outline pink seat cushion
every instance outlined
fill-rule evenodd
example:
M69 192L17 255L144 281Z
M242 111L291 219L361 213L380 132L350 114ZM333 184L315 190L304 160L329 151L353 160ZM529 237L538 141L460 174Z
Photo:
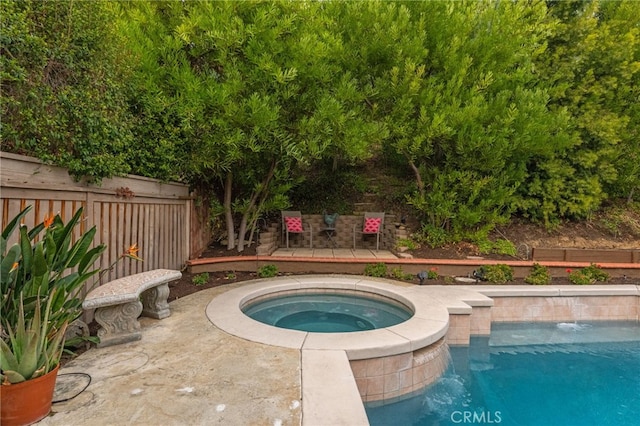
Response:
M299 217L285 217L285 221L288 232L303 232L302 221L303 220Z
M379 232L379 230L382 220L381 218L366 218L364 224L363 233L370 234L374 234Z

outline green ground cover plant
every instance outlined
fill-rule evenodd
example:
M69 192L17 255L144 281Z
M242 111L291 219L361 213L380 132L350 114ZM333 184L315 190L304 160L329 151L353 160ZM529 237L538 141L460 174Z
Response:
M437 279L439 278L438 269L437 267L432 267L428 269L427 274L427 278L430 279Z
M405 247L410 250L414 250L420 247L419 243L409 238L402 238L396 240L396 248L400 248Z
M192 279L193 284L197 286L201 286L206 284L209 280L209 273L205 272L202 273L194 276Z
M534 263L532 270L525 278L525 282L529 284L538 285L545 285L550 284L552 279L551 275L548 270L548 268L537 263Z
M505 264L498 264L494 265L484 265L479 268L479 274L486 280L493 283L499 284L503 284L513 280L513 271L511 267Z
M592 263L587 267L578 270L574 270L568 269L569 276L568 277L571 283L578 285L584 285L593 284L599 281L604 282L609 279L609 274L604 271L597 265Z
M277 276L278 272L277 266L272 264L268 264L270 265L265 265L258 268L257 272L257 276L260 278L269 278Z
M381 262L374 264L367 264L364 269L364 275L368 276L377 277L386 277L388 272L387 271L387 265Z
M391 270L391 272L390 276L395 279L400 280L407 281L411 281L416 277L412 274L410 274L403 271L401 267L396 267Z

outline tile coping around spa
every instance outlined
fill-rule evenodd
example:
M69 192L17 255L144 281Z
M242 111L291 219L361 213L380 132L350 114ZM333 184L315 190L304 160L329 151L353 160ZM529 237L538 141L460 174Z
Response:
M600 296L611 295L640 296L640 285L595 285L587 287L563 286L532 287L528 286L419 286L388 280L361 276L323 275L304 275L255 280L246 285L224 293L215 298L207 305L206 316L217 327L228 333L247 340L277 346L302 350L302 369L303 425L317 425L327 421L327 413L332 413L333 424L367 425L368 420L349 366L349 360L365 359L398 354L424 347L444 337L449 325L449 314L471 313L472 307L492 307L493 297L544 296ZM310 288L346 289L377 293L401 301L414 309L415 315L405 322L389 328L356 333L312 333L281 329L258 322L243 314L240 307L250 300L266 294ZM340 372L339 377L328 380L328 370Z
M365 359L399 354L430 345L443 337L447 331L449 319L449 304L453 308L459 307L459 299L448 301L440 295L431 296L424 294L423 288L413 285L392 285L393 281L360 276L343 276L309 275L258 280L220 295L211 301L206 310L207 317L217 327L235 336L260 343L302 350L345 350L349 360ZM315 288L337 290L352 290L379 294L397 300L413 309L414 314L409 320L391 327L355 333L311 333L274 327L252 319L242 313L240 307L251 300L267 294ZM468 300L475 299L478 304L490 306L491 299L471 291L465 291Z

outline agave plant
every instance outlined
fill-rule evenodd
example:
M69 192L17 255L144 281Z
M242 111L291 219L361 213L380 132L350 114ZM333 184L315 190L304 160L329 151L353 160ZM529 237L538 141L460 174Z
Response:
M36 300L33 318L25 320L25 310L23 298L19 298L17 322L14 328L4 323L3 332L7 334L6 340L0 340L0 352L2 356L0 360L0 379L2 384L13 384L36 378L46 374L53 370L59 363L63 350L67 322L63 322L60 328L53 327L49 320L52 310L54 297L49 298L46 305L41 309L40 300Z

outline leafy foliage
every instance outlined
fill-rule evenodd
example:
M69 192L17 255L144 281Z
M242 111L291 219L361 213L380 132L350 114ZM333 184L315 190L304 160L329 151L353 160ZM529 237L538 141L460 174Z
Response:
M498 239L494 241L491 241L487 239L483 239L477 243L481 254L489 254L491 253L496 254L507 255L515 257L517 254L517 249L511 241L504 239Z
M7 241L19 225L21 218L25 216L32 207L28 206L10 222L6 226L2 234L1 284L2 294L0 309L3 314L3 323L10 325L17 324L20 304L24 302L24 308L27 318L32 318L38 300L46 302L48 298L53 298L48 319L51 328L57 329L79 317L83 313L81 295L85 283L101 270L92 268L94 263L106 248L103 244L91 247L96 230L94 226L73 242L73 231L82 217L83 209L79 209L65 225L59 214L29 230L24 226L19 227L19 242L7 248Z
M495 265L484 265L479 268L479 274L486 280L493 283L499 284L503 284L509 281L513 281L513 272L511 267L505 264L497 264Z
M257 272L257 276L261 278L269 278L277 276L278 273L277 266L272 264L268 264L270 265L265 265L258 268Z
M21 297L18 304L17 321L15 325L8 323L2 324L6 329L7 339L0 340L0 352L2 356L0 360L1 371L0 378L4 386L7 382L12 384L19 383L45 375L54 369L59 364L62 353L67 324L66 320L59 328L49 326L49 317L52 312L52 304L54 297L47 299L46 304L42 309L40 300L36 300L34 315L31 319L26 319L24 303Z
M209 274L206 272L196 275L192 278L192 283L197 286L201 286L205 284L209 281Z
M400 248L403 247L408 249L409 250L414 250L420 247L418 243L413 240L409 238L402 238L396 240L396 248Z
M551 283L551 276L549 272L547 267L544 266L537 263L534 263L532 270L529 275L525 278L525 282L529 284L538 285L546 285Z
M572 284L579 285L585 285L592 284L596 281L592 277L585 273L581 270L578 270L569 272L569 280Z
M468 230L488 229L508 219L516 199L516 190L525 177L526 164L535 155L547 155L562 146L554 136L562 127L565 116L550 113L546 108L547 94L535 86L534 58L542 53L545 32L549 30L543 5L526 6L522 3L498 3L456 2L455 6L441 2L419 2L411 4L411 18L407 24L412 32L424 40L423 50L414 57L404 57L391 68L387 77L381 82L390 132L389 142L404 156L417 181L417 190L407 201L421 214L425 224L452 232L457 238L464 237ZM494 48L498 43L502 48L498 51Z
M364 269L364 275L374 277L387 277L387 265L381 262L374 264L367 264Z
M1 234L0 278L1 296L0 303L2 338L1 345L3 383L5 378L13 384L48 373L58 365L64 345L66 327L83 313L81 296L85 283L100 271L92 266L106 248L103 244L91 248L96 230L95 226L76 238L73 234L74 228L79 224L83 210L79 209L65 225L60 216L50 217L30 230L19 223L33 207L27 206L6 225ZM17 228L19 233L18 242L8 247L8 241Z
M394 202L420 218L424 242L433 246L462 239L478 239L516 214L551 226L565 219L588 217L614 196L632 200L640 185L640 33L640 9L633 1L441 2L213 2L90 2L17 0L3 3L0 63L3 125L0 130L3 150L29 154L68 167L73 175L99 178L130 172L146 176L187 182L218 201L231 248L243 249L259 218L298 203L318 212L321 208L348 214L348 206L326 195L363 191L366 186L354 171L374 155L395 169L393 175L405 184Z
M431 267L427 272L427 279L437 279L439 278L438 269L437 267Z
M640 152L637 135L638 113L637 101L640 71L640 39L637 29L640 13L635 2L566 1L550 3L549 18L556 20L557 24L547 38L548 54L538 57L536 65L541 72L541 80L548 88L551 110L570 114L568 147L552 156L529 165L529 177L521 192L526 194L526 201L519 206L530 217L552 224L565 217L580 218L590 216L608 196L607 192L630 197L640 181L638 156Z
M106 2L93 3L64 1L44 2L18 0L3 3L3 12L0 16L1 24L2 54L0 58L2 103L0 113L2 117L1 144L3 151L29 154L66 167L77 177L88 176L94 179L130 172L124 148L132 142L125 99L128 70L124 62L126 58L119 49L110 23L112 19Z
M401 267L396 267L391 270L391 275L390 273L391 278L398 279L396 280L410 281L414 279L414 275L409 273L404 272Z
M419 243L428 245L432 248L440 247L453 240L451 238L447 233L445 229L432 225L429 223L423 223L421 230L414 235L414 237Z
M575 271L568 269L569 279L572 284L580 285L584 285L593 284L598 281L607 281L609 278L609 274L604 271L598 266L594 264L590 264L589 266Z
M322 6L314 3L279 2L213 2L173 3L137 2L121 6L125 17L120 22L132 49L140 59L139 78L134 91L143 138L155 134L159 124L161 133L176 138L168 141L167 146L181 144L177 150L184 158L183 170L187 180L208 185L212 194L219 197L225 209L229 248L235 247L235 223L239 219L237 249L242 252L246 232L263 213L288 207L287 194L292 186L292 175L298 167L306 167L324 155L358 158L367 156L367 135L376 136L377 129L366 124L366 116L362 114L361 95L348 74L340 73L331 54L341 45L327 28L327 14L320 13Z

